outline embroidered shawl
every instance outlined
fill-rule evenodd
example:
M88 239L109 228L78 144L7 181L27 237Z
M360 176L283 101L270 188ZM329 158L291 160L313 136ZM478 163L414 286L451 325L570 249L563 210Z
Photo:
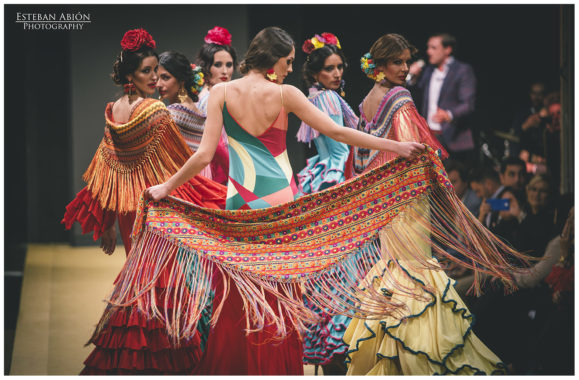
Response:
M418 114L409 91L403 87L397 86L387 92L372 120L367 120L363 110L363 102L359 105L360 117L357 129L378 137L387 138L397 141L414 141L430 145L433 149L438 150L443 159L449 156L430 130L425 120ZM346 176L350 178L361 173L375 168L395 158L397 154L392 153L356 147L351 147L352 157L346 165Z
M135 211L139 203L139 197L147 187L164 182L181 167L192 154L165 106L161 101L147 98L140 102L132 111L129 121L124 124L115 123L112 118L113 103L108 104L105 111L105 123L104 136L91 163L83 176L92 197L98 200L102 209L123 213Z
M309 88L309 94L308 98L318 109L322 110L325 114L335 116L342 116L343 120L343 125L350 128L356 128L358 122L358 118L352 109L340 95L334 91L326 89L319 91L315 87ZM319 132L303 122L302 122L298 131L297 136L298 141L308 143L319 136Z
M367 275L380 262L421 270L441 270L431 256L446 259L472 269L475 274L474 292L480 292L481 273L486 273L503 282L506 289L514 289L515 263L526 264L526 258L509 247L483 227L458 199L435 151L429 148L413 161L398 158L374 170L326 190L271 208L251 210L215 210L202 208L171 197L156 202L141 200L133 232L133 248L108 300L109 305L95 333L99 333L117 307L136 307L149 318L163 321L175 345L193 335L202 311L209 301L215 269L225 274L224 294L232 286L236 286L244 300L248 332L274 322L281 337L291 329L304 331L306 323L315 323L319 317L304 305L303 299L291 289L298 284L311 302L335 314L374 319L400 312L405 306L392 300L387 292L375 291ZM423 293L406 287L391 274L387 264L385 274L392 288L420 298ZM265 290L277 296L277 308L271 307L265 299ZM158 281L168 282L171 291L156 293ZM222 305L214 305L213 323L217 319ZM457 257L447 254L446 246L460 253ZM166 305L164 314L155 306L160 303ZM424 247L431 247L432 253L424 254ZM430 284L421 284L426 290Z
M175 122L180 129L182 136L192 152L196 152L198 150L201 140L203 134L206 115L198 113L187 107L177 103L166 106Z

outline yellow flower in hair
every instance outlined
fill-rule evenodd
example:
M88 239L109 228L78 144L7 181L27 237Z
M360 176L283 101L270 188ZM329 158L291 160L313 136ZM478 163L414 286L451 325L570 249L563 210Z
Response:
M324 43L320 41L315 37L312 37L311 40L312 44L313 44L315 49L316 49L320 48L324 46Z
M338 49L341 49L341 46L339 41L336 37L336 45Z
M376 76L376 77L375 81L379 82L383 80L385 78L385 74L384 73L380 71Z

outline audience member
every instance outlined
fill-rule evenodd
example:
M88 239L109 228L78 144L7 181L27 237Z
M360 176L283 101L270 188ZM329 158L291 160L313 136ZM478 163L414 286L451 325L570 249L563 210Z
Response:
M540 174L534 176L529 182L526 187L526 204L519 228L518 239L512 243L516 246L516 248L533 256L540 256L544 253L547 243L553 238L555 226L555 212L552 203L551 186L549 177Z
M457 195L469 210L475 217L478 217L481 199L469 186L469 182L467 176L467 167L460 162L448 159L445 163L446 172L450 180L453 185Z
M526 167L525 162L518 158L514 157L507 157L501 162L500 173L500 181L502 186L509 186L518 191L523 190L525 181L525 169Z
M479 208L478 217L479 221L489 229L493 221L495 223L498 216L498 211L492 212L490 203L486 202L488 199L497 198L498 194L504 189L500 182L499 175L493 168L485 168L475 173L470 183L471 188L481 200L481 203Z
M411 65L409 72L411 79L408 83L409 88L412 92L420 113L427 120L430 127L450 154L450 158L471 161L475 158L475 147L471 123L472 115L475 109L476 79L471 65L455 59L454 54L456 50L456 38L446 33L431 35L427 43L427 52L429 64L422 70L423 62L418 61Z
M543 107L543 102L545 94L545 86L543 82L537 81L531 83L529 90L529 97L525 105L520 108L516 113L512 123L511 132L521 140L523 132L539 129L542 118L540 112ZM511 144L511 149L510 156L519 157L522 141L518 143Z
M537 333L538 340L536 346L538 348L536 357L539 364L539 374L550 375L574 375L574 369L574 235L574 208L572 208L568 215L567 221L559 237L560 258L559 262L552 266L551 272L545 279L545 283L549 286L550 298L541 329Z
M497 194L496 198L502 200L508 200L508 208L497 210L496 213L496 218L492 219L490 230L505 241L519 250L516 243L520 241L521 232L520 227L521 221L526 217L525 208L525 199L522 191L519 191L511 187L506 186Z

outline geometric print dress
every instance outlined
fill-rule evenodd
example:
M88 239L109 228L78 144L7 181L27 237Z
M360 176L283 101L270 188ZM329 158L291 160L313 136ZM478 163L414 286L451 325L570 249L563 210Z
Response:
M286 137L288 122L282 99L282 106L277 117L267 130L258 136L254 136L241 126L228 111L226 102L224 102L223 117L229 144L230 164L226 209L258 209L277 205L294 200L297 189L289 159L286 147Z
M282 107L277 117L265 132L256 137L243 128L228 111L225 100L223 108L223 118L229 145L229 176L226 209L255 209L273 206L294 200L297 188L289 161L285 143L288 123L282 99ZM193 374L198 375L303 375L303 349L297 332L293 331L281 342L276 336L274 325L265 326L263 330L246 335L245 330L246 307L236 286L231 286L216 324L210 331L205 351L198 367ZM214 279L217 287L215 292L216 296L213 305L220 304L222 278ZM277 297L266 292L266 298L271 307L277 308ZM221 273L216 271L214 276L221 277ZM297 286L293 291L298 292Z

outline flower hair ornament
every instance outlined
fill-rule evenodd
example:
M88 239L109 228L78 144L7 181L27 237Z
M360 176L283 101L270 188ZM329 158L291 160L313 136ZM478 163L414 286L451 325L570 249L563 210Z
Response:
M372 56L370 53L366 53L366 54L362 56L360 60L361 66L362 71L367 75L367 77L377 82L382 82L385 78L385 74L381 71L377 69Z
M140 28L127 31L124 35L121 41L121 48L125 51L136 52L144 46L154 49L156 48L156 43L153 39L151 35L144 29Z
M309 55L315 50L320 48L326 45L333 45L340 49L342 48L338 39L334 34L330 33L323 33L320 35L316 34L314 37L305 40L302 46L302 51Z
M213 29L209 30L207 34L204 39L205 42L209 44L224 45L231 46L232 36L226 28L215 26Z
M192 74L192 83L193 83L190 88L192 94L198 95L201 91L201 90L205 83L204 75L201 67L194 64L191 64Z

